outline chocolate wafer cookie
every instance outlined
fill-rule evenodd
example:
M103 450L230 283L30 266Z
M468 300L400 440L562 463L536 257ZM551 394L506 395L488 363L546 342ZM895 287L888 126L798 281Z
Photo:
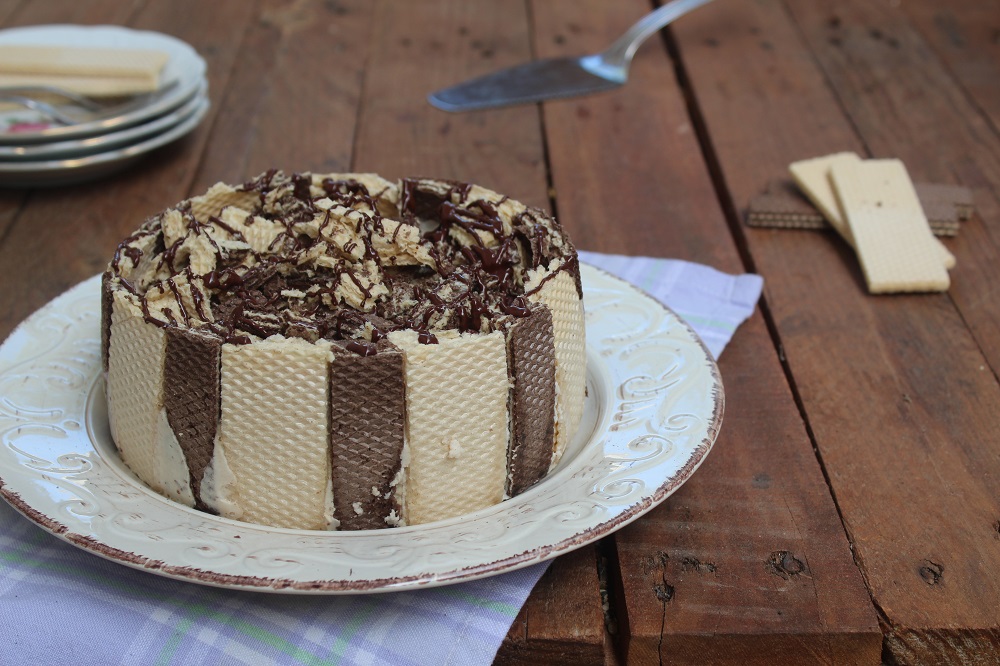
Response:
M781 179L770 182L765 190L750 200L746 212L747 226L796 229L823 229L831 227L821 213L799 190L792 180ZM973 211L971 189L962 186L930 183L915 183L916 191L933 233L938 236L953 236L957 234L961 221L970 219Z

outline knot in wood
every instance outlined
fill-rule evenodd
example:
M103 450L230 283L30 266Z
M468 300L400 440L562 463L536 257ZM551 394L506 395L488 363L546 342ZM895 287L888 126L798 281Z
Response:
M656 597L665 604L671 601L674 595L675 587L666 583L655 585L653 589Z
M806 566L804 562L795 556L789 551L773 551L766 564L768 571L787 580L793 576L802 575L806 570Z
M692 571L699 573L715 573L717 570L717 566L711 562L701 562L697 557L685 556L681 562L681 570L685 572Z
M943 565L929 560L924 560L922 565L918 571L922 579L929 585L938 585L943 577Z

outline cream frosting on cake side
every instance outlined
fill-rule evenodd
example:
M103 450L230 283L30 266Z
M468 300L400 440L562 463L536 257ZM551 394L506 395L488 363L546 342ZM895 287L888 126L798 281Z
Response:
M431 179L406 179L395 184L373 174L267 174L239 186L218 185L151 218L120 245L102 283L102 341L113 435L123 459L147 485L173 499L238 520L305 529L368 529L441 520L483 508L526 490L555 466L575 432L583 410L585 368L582 305L576 250L549 215L479 186Z

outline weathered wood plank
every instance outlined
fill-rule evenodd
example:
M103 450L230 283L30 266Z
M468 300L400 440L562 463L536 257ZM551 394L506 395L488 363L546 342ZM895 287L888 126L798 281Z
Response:
M665 504L615 535L621 577L615 610L621 625L621 648L625 663L796 663L879 663L880 637L875 616L826 485L760 314L742 327L722 358L721 369L727 393L727 411L720 440L698 473ZM585 249L668 256L704 262L734 273L743 269L686 110L682 91L672 75L662 43L655 40L639 52L626 87L613 93L545 104L545 123L557 206L562 221ZM601 49L649 8L641 1L626 3L537 2L533 4L539 56L580 54Z
M363 2L312 3L295 0L267 0L260 5L259 18L250 25L230 82L220 103L222 111L194 183L194 194L218 182L242 182L273 167L289 172L340 172L350 170L357 116L372 25L372 3Z
M946 655L950 661L989 661L997 659L998 583L991 573L998 565L996 525L1000 459L990 445L1000 424L991 406L1000 400L1000 389L977 340L969 333L970 317L995 318L996 309L983 304L980 315L965 307L975 299L958 295L992 274L982 261L992 254L991 228L976 222L965 227L951 248L959 256L951 295L869 296L852 253L834 234L742 229L753 261L767 281L767 303L810 427L871 594L880 610L890 654L903 663L937 663ZM992 200L993 138L974 112L963 120L946 109L968 110L964 98L896 12L887 6L856 2L830 7L790 1L796 24L781 3L761 0L727 7L709 6L676 25L677 42L725 181L737 210L793 160L843 150L902 157L918 179L956 180L977 187L977 204ZM975 335L982 341L990 336L985 323Z
M500 2L439 2L431 3L379 2L375 22L380 28L373 37L373 56L368 68L356 147L355 168L382 172L388 177L421 175L475 182L534 206L548 208L543 142L537 109L531 106L454 115L434 109L425 100L431 91L500 68L531 60L525 3L512 0Z
M560 557L540 580L527 603L515 621L497 656L495 664L506 666L544 664L572 666L604 663L605 635L601 607L591 592L597 582L597 569L594 548L584 548ZM582 581L589 593L581 594L578 588ZM588 618L586 623L572 618Z
M211 126L212 115L219 113L217 100L208 118L191 136L160 150L121 176L103 182L34 192L9 229L0 250L0 283L18 283L18 290L0 290L0 337L5 337L13 327L35 309L74 284L103 270L119 240L135 230L145 217L185 197ZM238 45L254 8L252 4L235 0L213 3L213 12L198 12L202 4L195 0L189 2L151 3L135 16L131 26L141 29L153 29L176 35L190 43L206 57L211 90L224 91ZM24 12L44 7L46 3L32 3ZM201 16L199 21L189 20L192 15ZM95 13L92 20L102 19Z

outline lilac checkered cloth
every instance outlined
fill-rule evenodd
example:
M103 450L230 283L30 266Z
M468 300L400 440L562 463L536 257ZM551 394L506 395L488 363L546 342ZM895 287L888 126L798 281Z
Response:
M472 582L410 592L328 597L279 595L219 589L171 580L109 562L62 542L0 502L0 664L133 664L194 666L200 664L370 664L396 666L411 664L489 665L532 588L548 566L544 564ZM581 259L627 279L675 309L699 334L717 357L742 321L752 313L762 288L761 278L753 275L730 276L704 266L678 261L581 253Z

